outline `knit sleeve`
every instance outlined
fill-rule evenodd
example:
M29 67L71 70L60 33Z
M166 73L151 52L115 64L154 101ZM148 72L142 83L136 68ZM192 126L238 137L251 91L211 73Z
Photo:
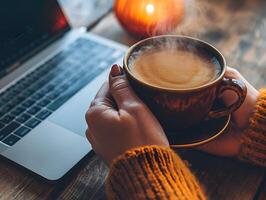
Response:
M260 94L256 104L254 112L249 122L249 126L245 132L244 131L243 137L240 154L238 156L240 160L246 161L259 166L266 167L266 89L262 89L261 91L260 89Z
M106 187L108 199L136 199L140 200L145 199L161 199L159 200L170 199L199 200L206 199L197 181L190 171L177 154L169 148L165 148L154 146L147 146L134 149L127 152L115 160L111 167L109 175L106 182Z

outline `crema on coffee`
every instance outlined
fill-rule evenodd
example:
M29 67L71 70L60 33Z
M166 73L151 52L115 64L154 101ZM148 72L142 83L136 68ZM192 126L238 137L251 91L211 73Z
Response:
M203 85L212 81L216 79L217 76L221 70L219 66L211 59L190 51L186 50L170 49L166 49L162 48L162 49L151 50L145 51L141 53L129 62L130 70L134 76L141 81L153 86L157 87L175 89L185 89L192 88Z

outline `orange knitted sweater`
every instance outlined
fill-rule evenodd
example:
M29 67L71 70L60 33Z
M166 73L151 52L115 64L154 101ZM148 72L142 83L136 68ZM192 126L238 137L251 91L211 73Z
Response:
M206 198L194 176L177 154L170 149L154 146L148 146L131 150L118 157L112 164L109 175L106 182L107 195L109 199L124 199L128 200L133 199L174 199L197 200L206 199ZM260 95L257 102L254 112L250 120L250 124L248 128L243 134L243 138L239 159L250 162L254 164L266 167L266 89L260 91Z

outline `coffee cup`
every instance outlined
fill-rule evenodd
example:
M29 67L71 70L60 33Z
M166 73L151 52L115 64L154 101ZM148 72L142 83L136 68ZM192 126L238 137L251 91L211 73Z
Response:
M204 41L191 37L171 35L164 35L162 36L152 37L141 41L130 47L123 60L123 67L126 75L133 89L154 114L166 131L179 131L183 129L188 128L211 118L220 118L229 115L238 109L242 104L246 96L247 90L243 81L229 78L225 78L226 64L225 58L216 48ZM223 92L229 90L235 92L238 98L235 102L228 106L225 106L216 110L212 106L219 101Z

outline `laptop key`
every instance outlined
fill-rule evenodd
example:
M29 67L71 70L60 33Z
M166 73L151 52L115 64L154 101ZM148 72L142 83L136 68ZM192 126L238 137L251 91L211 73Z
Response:
M59 98L60 93L56 91L55 91L51 93L47 96L50 100L53 100L57 98L58 96Z
M9 112L10 110L14 108L15 107L9 104L5 105L4 106L0 111L1 113L5 114ZM1 117L1 116L0 115L0 117Z
M5 123L3 124L8 124L16 117L13 115L8 115L10 114L6 115L2 118L1 117L0 122Z
M6 114L0 110L0 117L4 116Z
M60 97L61 93L65 92L65 90L62 86L64 85L62 85L58 86L58 89L56 91L56 92Z
M46 94L52 91L52 89L53 91L56 86L55 84L50 83L50 84L44 87L41 92L45 93Z
M19 106L19 107L16 108L10 113L16 116L20 115L20 114L26 110L24 107Z
M41 100L38 104L39 106L44 107L51 103L51 101L47 99L45 99Z
M33 94L31 90L26 90L24 91L23 91L22 95L25 96L29 96Z
M34 115L41 110L41 107L37 106L33 106L35 107L30 108L27 112L30 114Z
M6 95L2 98L4 99L8 99L6 100L10 99L9 100L13 98L14 96L14 94L10 92L6 93Z
M14 106L14 107L21 103L21 99L17 98L14 98L10 103L10 105Z
M37 92L39 93L37 93L30 97L33 99L38 100L42 98L45 94L41 93Z
M20 140L20 138L12 134L12 135L9 136L2 142L10 146L14 145L14 144Z
M3 100L1 98L0 100L0 107L1 107L5 104Z
M13 133L16 135L20 137L24 137L31 129L27 128L24 126L23 126L19 128Z
M23 102L27 97L28 96L23 96L21 95L17 97L17 99L19 102ZM15 104L14 107L16 106Z
M51 82L52 85L56 87L64 81L64 78L60 75L62 74L58 75L56 75L58 76L54 78ZM60 73L59 71L58 73Z
M79 91L80 88L82 88L80 84L78 84L76 85L65 92L63 93L62 94L59 98L47 107L49 109L53 111L55 111L56 110L70 98L78 91Z
M27 91L30 95L31 94L35 93L38 89L38 87L35 87L31 86L31 87L27 89Z
M0 122L0 129L2 129L5 125L4 124Z
M4 128L0 130L0 140L1 140L3 139L19 127L20 125L19 123L14 121L15 122L10 123L9 125Z
M43 120L47 118L52 112L47 110L42 110L41 112L36 115L36 119L37 118L41 120Z
M23 114L18 118L16 120L21 123L23 123L30 119L32 117L28 114L25 113Z
M36 127L40 122L41 124L41 121L36 119L37 118L33 118L31 119L26 123L24 124L27 126L31 128L32 128Z
M35 102L35 100L30 99L26 101L22 104L22 105L26 107L28 107L32 106Z
M38 92L40 96L43 96L41 98L45 96L47 93L47 91L43 90L47 87L44 88Z
M3 96L2 99L3 101L8 102L10 99L11 98L7 96Z

